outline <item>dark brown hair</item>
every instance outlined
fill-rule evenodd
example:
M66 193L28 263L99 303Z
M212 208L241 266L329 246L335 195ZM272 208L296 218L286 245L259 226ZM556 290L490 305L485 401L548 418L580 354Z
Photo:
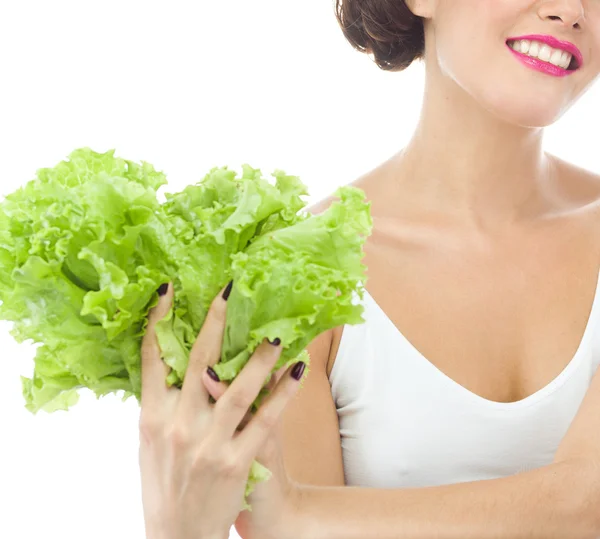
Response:
M354 48L362 52L373 54L374 61L381 69L391 71L400 71L412 64L414 60L424 57L424 30L423 19L410 11L404 0L335 0L335 11L338 22L346 38Z

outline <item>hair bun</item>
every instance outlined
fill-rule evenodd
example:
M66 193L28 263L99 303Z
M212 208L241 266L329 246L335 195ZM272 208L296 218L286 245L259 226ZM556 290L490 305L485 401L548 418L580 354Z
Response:
M362 52L373 55L374 62L383 70L394 71L404 70L416 60L424 57L424 28L422 18L412 13L406 4L404 0L336 0L335 12L339 24L346 38L354 48Z

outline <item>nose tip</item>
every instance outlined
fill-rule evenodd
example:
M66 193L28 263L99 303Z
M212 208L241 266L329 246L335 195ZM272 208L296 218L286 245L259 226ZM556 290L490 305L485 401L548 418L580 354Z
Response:
M585 12L581 0L564 0L560 1L556 0L550 0L542 3L539 9L539 16L544 20L557 21L568 27L579 29L585 19Z
M552 16L551 15L550 20L557 20L561 22L566 26L570 26L577 29L580 28L580 22L579 24L580 17L572 16L568 17L564 16Z

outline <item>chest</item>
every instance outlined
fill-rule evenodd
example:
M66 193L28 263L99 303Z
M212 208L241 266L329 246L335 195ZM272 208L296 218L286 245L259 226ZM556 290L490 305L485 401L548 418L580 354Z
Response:
M466 389L488 400L510 402L521 400L541 389L557 377L573 358L585 332L598 285L598 235L589 227L559 224L554 230L540 230L526 237L482 245L443 235L432 236L417 230L402 230L377 221L365 248L369 292L397 329L429 362Z

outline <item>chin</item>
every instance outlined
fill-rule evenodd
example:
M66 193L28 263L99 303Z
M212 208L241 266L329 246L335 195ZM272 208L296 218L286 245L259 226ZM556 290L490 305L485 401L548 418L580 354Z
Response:
M497 117L509 124L526 128L544 128L556 123L567 111L573 103L557 96L556 92L549 92L545 95L538 92L531 95L521 92L516 92L512 89L497 87L495 92L481 92L479 100L472 94L482 106Z
M492 113L506 122L513 125L525 128L545 128L557 122L567 109L559 109L555 106L545 104L545 102L540 100L530 100L522 99L518 102L513 102L502 107L494 107L490 109Z

